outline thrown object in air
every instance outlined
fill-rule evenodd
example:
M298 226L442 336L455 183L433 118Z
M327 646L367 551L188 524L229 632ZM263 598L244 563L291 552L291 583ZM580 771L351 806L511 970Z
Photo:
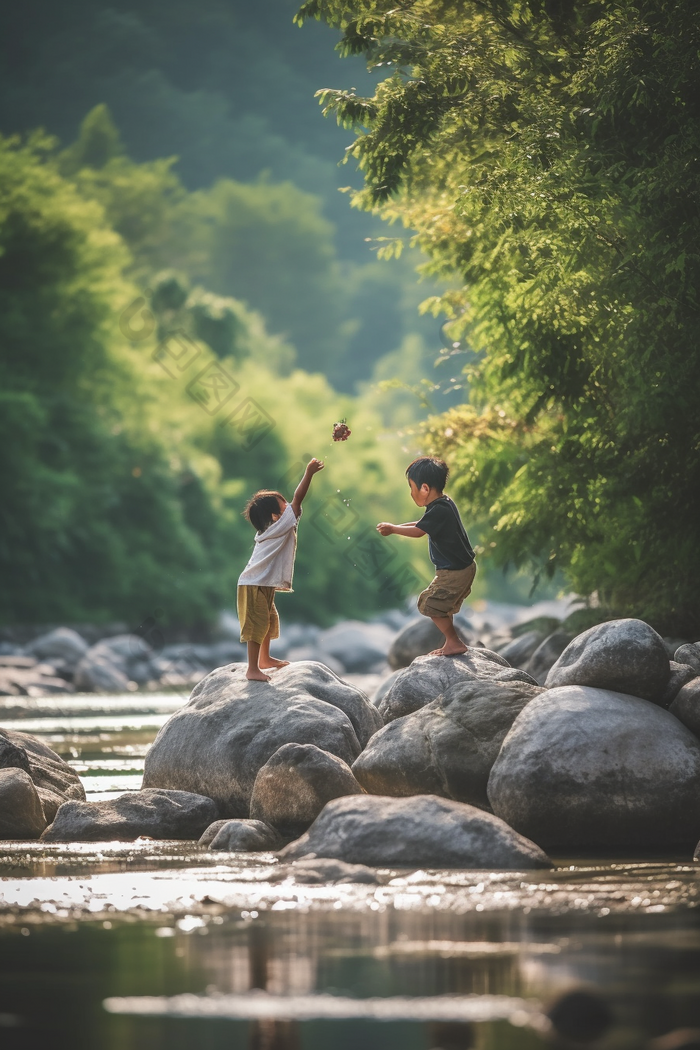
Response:
M351 434L351 430L347 425L346 419L343 419L333 424L332 438L335 442L340 441L346 441Z

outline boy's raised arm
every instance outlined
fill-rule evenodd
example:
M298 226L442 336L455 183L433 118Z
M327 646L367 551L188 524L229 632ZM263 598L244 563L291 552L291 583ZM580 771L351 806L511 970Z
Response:
M301 513L301 505L308 491L313 475L317 473L324 468L324 463L317 458L313 458L308 463L303 476L295 491L291 504L296 517L298 518Z

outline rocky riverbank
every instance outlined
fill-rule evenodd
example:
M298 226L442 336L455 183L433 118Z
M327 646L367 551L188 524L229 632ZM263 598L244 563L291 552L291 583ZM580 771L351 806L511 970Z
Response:
M142 789L102 802L85 802L77 776L47 747L41 757L28 735L3 730L0 759L0 811L13 814L2 836L56 842L155 839L201 840L202 847L232 851L281 849L282 860L325 859L344 865L523 869L551 864L546 853L679 854L690 857L700 835L700 643L683 643L669 658L668 643L643 621L628 619L599 624L573 637L542 675L542 641L527 659L540 678L505 659L527 631L508 639L497 654L472 635L467 653L454 659L419 654L387 676L371 698L318 660L293 661L266 683L247 681L243 663L233 661L210 672L194 687L190 700L167 720L147 754ZM429 623L412 619L392 637L387 662L404 663L426 644ZM362 635L358 625L341 625L344 632ZM47 796L46 763L53 779Z
M72 693L115 693L190 689L216 668L245 659L245 646L240 644L238 622L233 612L223 611L210 631L208 640L186 640L175 632L161 632L151 622L134 633L124 624L0 628L0 695L38 697ZM338 675L355 674L387 675L441 644L442 637L430 622L417 614L414 600L402 608L387 611L369 622L343 621L325 630L314 624L283 623L281 638L273 642L272 651L278 658L323 663ZM467 609L456 620L467 644L486 646L504 654L514 667L524 667L534 660L535 669L543 670L561 651L560 637L570 639L575 631L561 627L567 601L541 603L534 608L485 602L483 610Z

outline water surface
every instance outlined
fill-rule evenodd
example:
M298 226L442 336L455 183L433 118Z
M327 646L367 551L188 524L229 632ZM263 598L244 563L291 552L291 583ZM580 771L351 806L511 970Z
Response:
M0 1047L135 1050L241 1048L263 1050L424 1050L473 1046L488 1050L526 1050L551 1044L544 1017L549 1004L571 988L586 986L609 1002L614 1022L599 1048L642 1048L651 1038L683 1026L700 1026L700 924L698 872L689 857L626 860L557 858L554 871L506 872L379 870L380 885L302 885L290 876L280 882L278 864L271 854L221 854L199 849L194 843L0 844ZM140 787L145 752L160 726L184 696L128 694L122 697L10 698L1 722L39 735L77 768L92 800Z

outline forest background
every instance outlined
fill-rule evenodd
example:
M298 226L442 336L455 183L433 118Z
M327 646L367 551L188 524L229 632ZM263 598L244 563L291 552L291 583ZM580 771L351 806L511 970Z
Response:
M235 602L236 581L252 548L253 532L240 514L247 497L259 487L279 487L289 496L310 455L328 459L307 506L294 593L284 599L288 616L328 623L398 605L430 578L427 557L407 544L391 547L372 532L377 520L411 515L403 468L419 448L414 425L432 409L458 401L451 370L433 368L440 348L439 321L420 317L418 306L432 285L419 287L413 258L378 262L382 222L351 209L348 195L338 192L354 175L337 164L351 137L323 118L313 93L346 69L333 48L340 35L318 25L303 31L293 24L296 3L138 2L53 4L34 1L3 13L0 132L0 623L138 621L156 612L162 624L204 625ZM333 447L330 426L347 416L354 432L350 443ZM372 83L361 58L348 64L358 85ZM523 580L507 594L528 594Z
M302 31L292 24L296 3L174 2L51 5L35 0L5 15L0 83L0 340L1 621L138 620L156 608L167 623L207 622L232 597L253 536L239 513L248 492L264 484L289 490L308 455L329 455L299 552L298 588L285 605L293 616L326 622L395 605L426 582L429 565L418 545L380 541L371 530L378 519L411 517L402 469L418 450L444 453L456 468L454 486L479 546L481 594L525 600L533 582L549 594L564 580L594 606L593 617L636 613L668 631L700 626L697 602L697 327L697 31L691 3L452 3L311 0ZM343 127L321 120L313 92L338 83L356 87L323 96ZM329 444L330 423L343 415L353 425L352 445ZM387 228L381 218L408 226L406 240ZM418 314L418 303L431 296L435 316Z

